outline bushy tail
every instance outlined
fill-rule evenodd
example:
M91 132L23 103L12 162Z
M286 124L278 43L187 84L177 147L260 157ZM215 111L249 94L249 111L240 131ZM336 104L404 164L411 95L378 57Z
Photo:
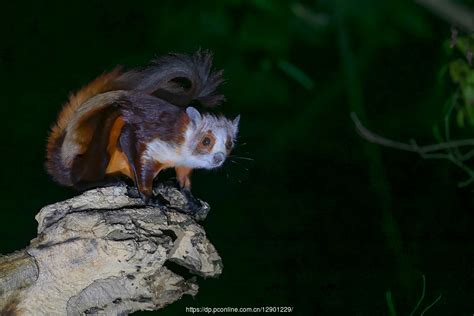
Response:
M153 95L178 106L186 106L192 103L198 103L205 107L214 107L222 103L225 99L223 95L215 93L216 89L223 81L223 70L212 72L212 54L208 51L198 51L194 55L172 54L153 60L151 65L143 69L136 69L125 73L118 78L117 83L130 89Z
M115 81L121 74L120 68L116 69L108 73L103 74L77 92L70 95L69 99L63 107L56 122L51 128L47 143L46 166L48 173L52 175L55 181L63 185L72 186L70 175L71 166L66 163L61 155L64 139L66 135L66 129L77 116L77 111L84 102L97 95L112 90L116 87Z
M74 185L71 179L72 160L77 154L81 153L81 149L88 148L96 132L100 129L102 135L108 134L103 129L109 127L103 123L112 112L106 109L114 104L114 94L102 97L93 98L106 92L115 91L130 91L152 95L178 106L185 106L196 103L206 107L214 107L224 101L224 95L214 93L218 86L223 82L222 71L211 72L212 62L212 54L207 51L198 51L194 55L172 54L156 59L147 67L139 68L124 72L118 68L97 78L76 93L71 95L62 109L56 122L52 127L48 139L46 169L58 183L68 186ZM91 132L86 133L87 137L78 137L69 134L80 130L86 129ZM117 98L124 94L116 93Z

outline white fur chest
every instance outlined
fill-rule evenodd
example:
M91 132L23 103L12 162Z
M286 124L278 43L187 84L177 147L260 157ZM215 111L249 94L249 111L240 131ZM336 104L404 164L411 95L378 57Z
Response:
M172 165L176 165L181 159L181 151L179 147L158 139L156 139L147 145L145 153L144 158L148 160L155 160L165 164Z

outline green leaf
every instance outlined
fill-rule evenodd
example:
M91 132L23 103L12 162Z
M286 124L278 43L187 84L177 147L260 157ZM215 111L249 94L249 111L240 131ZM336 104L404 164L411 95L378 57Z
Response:
M312 79L301 70L301 69L294 65L284 60L279 60L277 64L280 69L290 77L296 81L304 87L305 89L310 90L314 87L314 83Z
M474 109L473 107L466 104L465 110L467 115L466 115L469 121L470 126L471 125L474 125Z
M464 127L464 109L462 109L457 112L456 122L457 120L457 125L460 127Z
M392 296L391 291L387 291L385 294L387 306L389 311L389 315L391 316L395 316L397 315L393 301L393 300Z
M457 59L449 64L449 68L451 79L452 77L453 82L457 83L464 84L470 70L469 68L470 68L468 64L465 60L461 59Z
M470 40L468 36L464 36L462 37L458 37L456 41L456 47L464 56L469 51L474 51L474 42L471 40Z
M441 135L440 130L438 125L434 125L433 128L433 133L434 137L437 141L441 143L442 142L444 141L442 136Z

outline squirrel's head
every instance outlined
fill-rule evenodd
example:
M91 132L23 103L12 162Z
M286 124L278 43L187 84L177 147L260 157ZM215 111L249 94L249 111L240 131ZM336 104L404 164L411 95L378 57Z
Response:
M185 110L189 118L189 123L185 135L185 139L183 151L185 163L186 166L193 168L213 169L221 166L234 147L238 130L240 116L237 116L234 120L230 120L222 116L217 117L211 114L201 114L193 107L189 107Z

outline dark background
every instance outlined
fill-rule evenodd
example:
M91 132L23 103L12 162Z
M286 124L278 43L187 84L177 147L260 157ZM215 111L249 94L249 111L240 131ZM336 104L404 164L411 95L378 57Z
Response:
M216 172L195 172L193 193L211 204L212 211L203 225L224 261L224 273L219 279L199 280L200 290L196 298L186 297L161 311L162 315L185 314L185 306L234 307L293 306L296 315L388 315L386 292L390 290L398 315L408 315L421 295L422 275L426 276L426 298L417 314L442 293L442 298L427 315L472 315L474 311L474 213L473 186L461 189L456 185L465 175L445 162L420 159L417 155L368 144L356 134L349 112L356 111L366 125L380 134L404 141L415 137L419 143L434 143L433 126L442 122L444 104L455 88L443 71L452 56L446 43L450 38L451 25L412 1L245 1L226 1L165 1L61 2L2 3L0 17L0 170L1 174L0 253L8 253L25 247L36 234L35 214L42 206L73 196L76 192L54 184L43 169L45 144L48 130L69 93L118 64L129 67L146 64L151 58L170 52L193 52L200 47L213 50L216 68L224 68L227 82L222 89L228 100L219 110L231 117L241 113L241 133L235 154L254 160L237 159ZM464 128L463 134L473 135L472 129Z

